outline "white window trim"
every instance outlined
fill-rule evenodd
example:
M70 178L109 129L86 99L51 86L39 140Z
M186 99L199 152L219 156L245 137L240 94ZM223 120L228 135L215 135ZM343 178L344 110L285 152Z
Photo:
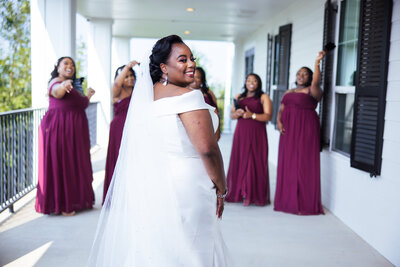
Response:
M335 50L333 62L333 68L331 89L331 97L332 101L331 106L330 130L330 139L331 141L329 145L329 150L330 152L339 154L350 158L350 154L348 154L342 151L335 149L334 144L335 144L336 120L337 109L336 96L337 93L344 94L355 94L355 86L336 86L337 73L338 55L339 48L338 45L336 50ZM343 0L339 0L335 3L337 3L338 8L335 29L335 44L339 44L340 19L341 9Z

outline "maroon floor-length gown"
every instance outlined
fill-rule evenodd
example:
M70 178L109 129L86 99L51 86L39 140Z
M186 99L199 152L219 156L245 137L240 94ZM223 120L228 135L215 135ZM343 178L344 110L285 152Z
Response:
M292 92L285 94L282 100L284 107L281 116L281 120L285 130L284 134L280 135L278 160L276 193L274 203L274 210L297 214L310 215L323 214L323 209L321 203L320 174L320 133L319 118L315 110L318 103L312 96L308 94Z
M42 120L39 129L39 161L37 194L35 208L37 212L46 214L77 211L79 210L92 208L94 201L94 193L92 187L92 169L90 157L90 143L88 123L85 111L89 103L88 97L81 95L77 90L73 90L60 99L54 98L49 94L49 108ZM54 85L61 82L55 82L50 88L49 93Z
M262 206L270 203L270 197L268 165L268 144L266 128L266 123L250 119L239 118L237 124L233 140L231 155L227 178L228 194L225 201L232 202L242 202L244 199L244 205L249 205L253 203ZM240 107L245 109L246 105L252 113L264 113L260 98L251 97L246 98L242 98L239 102Z
M110 122L109 141L107 155L105 172L105 176L103 192L103 204L114 172L114 170L119 153L119 152L123 131L124 126L129 105L131 96L123 99L113 104L114 108L114 117L111 123Z

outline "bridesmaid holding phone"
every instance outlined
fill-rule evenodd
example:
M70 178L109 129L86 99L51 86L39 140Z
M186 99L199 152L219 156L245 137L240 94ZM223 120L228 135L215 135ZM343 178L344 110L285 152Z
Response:
M270 203L268 163L268 144L266 128L266 123L271 119L272 113L272 104L269 96L262 91L262 83L260 77L256 74L252 73L247 76L244 88L244 92L236 96L231 111L231 119L238 119L233 141L230 161L227 178L228 194L225 201L232 202L244 202L245 207L251 204L262 206Z

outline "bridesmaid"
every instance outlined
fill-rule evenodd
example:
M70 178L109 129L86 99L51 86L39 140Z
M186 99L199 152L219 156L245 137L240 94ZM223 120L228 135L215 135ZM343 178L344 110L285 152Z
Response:
M39 129L39 167L37 193L35 208L37 212L48 214L53 213L57 214L61 213L66 216L74 215L75 211L92 208L94 200L94 193L92 187L92 168L90 158L90 144L88 122L85 111L91 97L96 92L90 87L88 91L88 96L84 96L77 90L73 88L73 81L76 77L75 68L75 63L71 57L60 57L51 74L51 79L48 85L49 99L49 108L42 120Z
M196 67L194 77L194 82L190 84L190 88L192 89L201 90L203 96L206 103L214 107L215 109L215 113L217 114L218 118L220 118L218 109L216 96L214 94L209 88L207 84L206 78L206 74L203 68L199 67ZM218 128L215 134L216 136L217 142L220 138L220 127L218 124Z
M103 192L103 204L105 199L114 171L119 152L120 145L127 113L136 78L135 72L132 68L139 63L133 61L128 64L120 67L116 70L114 83L112 89L112 94L114 110L114 117L110 125L109 140L106 163L105 174L105 178Z
M272 104L269 96L262 92L262 85L260 77L256 74L252 73L247 76L243 94L236 95L235 100L236 105L233 105L231 112L231 119L238 119L234 136L229 168L227 177L228 193L226 197L226 201L231 202L240 202L244 200L244 205L247 206L253 203L260 206L263 206L270 203L268 161L268 144L266 128L266 123L271 119L272 113Z
M283 97L277 117L277 126L280 133L276 191L273 210L302 215L309 215L324 214L321 202L320 177L320 133L319 118L315 110L322 97L322 91L320 86L321 76L319 65L326 52L321 51L318 55L315 64L315 74L308 67L303 67L296 73L296 88L288 90Z

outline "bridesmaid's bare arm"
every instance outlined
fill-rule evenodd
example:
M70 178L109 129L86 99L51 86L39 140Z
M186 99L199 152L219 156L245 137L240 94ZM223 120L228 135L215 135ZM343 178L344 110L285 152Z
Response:
M179 114L179 115L192 143L200 155L209 175L219 191L224 194L226 188L225 175L221 153L214 134L213 131L213 127L211 117L208 110L197 110Z
M284 105L285 104L281 103L280 108L277 115L277 127L280 133L283 134L285 133L285 130L283 125L281 121L281 114L284 109Z
M318 101L320 101L322 97L323 92L320 86L321 81L320 62L322 60L326 53L325 51L320 51L318 54L318 55L315 62L315 68L311 85L311 95Z
M246 107L246 110L244 114L243 113L243 118L248 119L253 119L258 121L267 122L270 120L271 120L272 114L272 103L268 95L264 94L262 94L260 100L262 104L263 108L263 113L254 113L247 108L249 107ZM253 114L255 114L255 118L253 118Z
M49 89L52 87L50 94L55 98L59 99L63 98L66 93L70 93L73 88L72 81L73 80L63 80L59 78L54 78L49 84ZM61 81L61 83L53 85L56 82L58 82Z
M95 90L93 88L89 87L88 89L88 93L87 97L90 102L91 97L95 94Z
M217 194L224 194L226 190L226 181L222 157L220 150L213 131L213 127L211 117L208 110L196 110L179 114L181 120L192 143L199 154L202 160L208 174L217 189ZM223 211L223 199L217 198L217 208L216 212L218 217L221 218Z
M117 101L121 94L123 86L123 83L125 78L129 72L131 68L132 68L139 63L138 62L134 60L135 61L132 61L125 66L115 79L115 80L112 87L112 97L115 103Z

